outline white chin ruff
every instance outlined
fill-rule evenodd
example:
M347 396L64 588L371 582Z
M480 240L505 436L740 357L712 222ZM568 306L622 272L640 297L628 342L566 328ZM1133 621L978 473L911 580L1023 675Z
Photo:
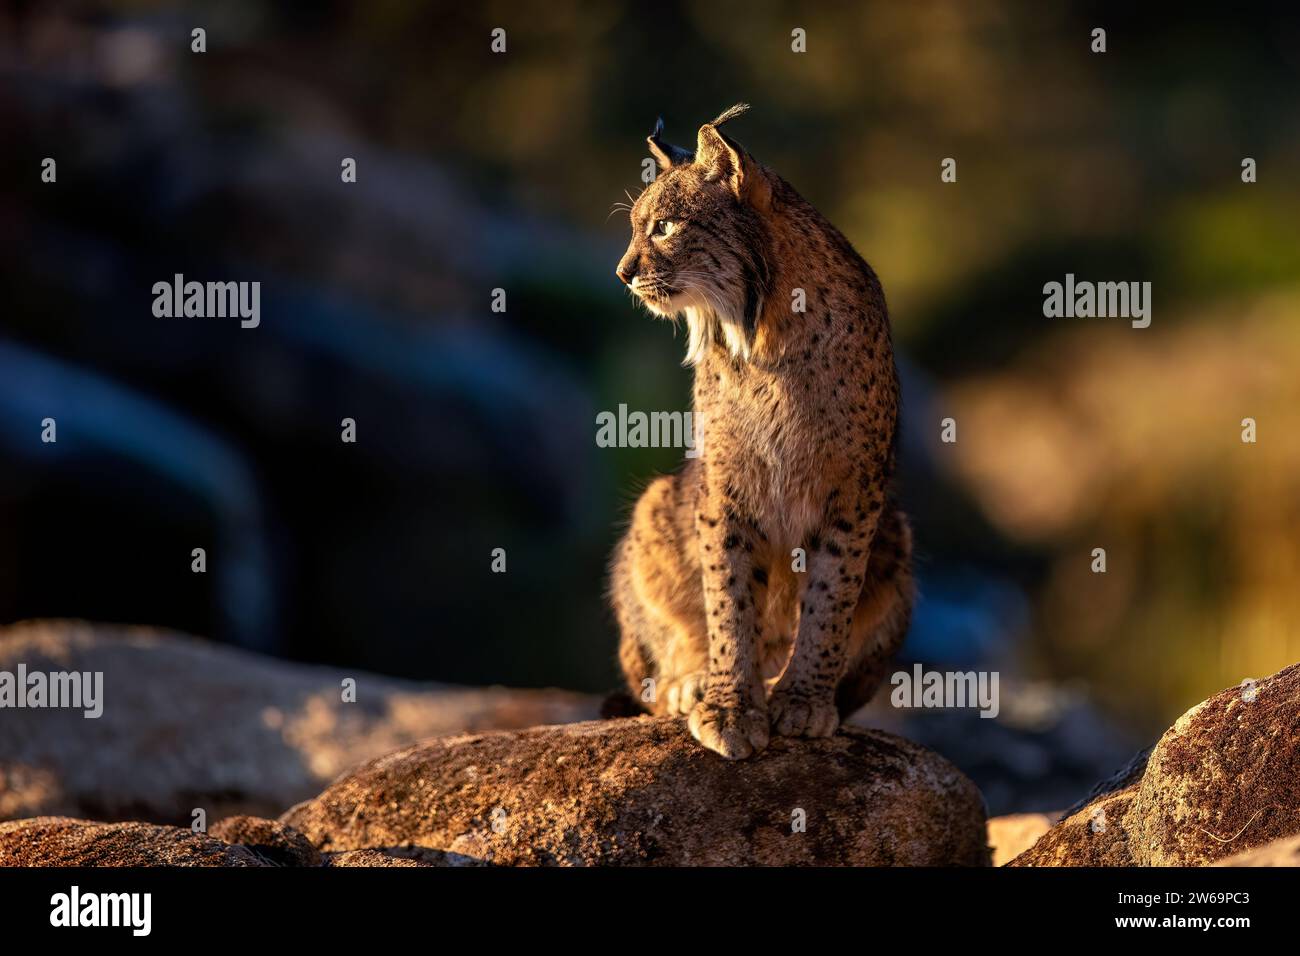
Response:
M690 366L697 365L702 361L711 345L719 339L719 334L728 351L733 358L749 360L752 345L745 331L742 318L734 315L719 315L714 309L701 307L697 305L684 305L681 310L686 320L689 335L686 355L683 364Z

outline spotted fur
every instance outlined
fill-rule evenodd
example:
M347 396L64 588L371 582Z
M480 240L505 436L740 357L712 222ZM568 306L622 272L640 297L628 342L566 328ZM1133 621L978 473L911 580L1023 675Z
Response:
M616 272L653 314L685 320L689 330L686 363L694 368L694 410L703 422L703 450L677 473L654 480L641 497L612 562L611 598L621 629L620 660L631 690L655 712L684 714L697 740L728 758L743 758L767 745L769 734L826 736L875 692L906 631L913 599L910 528L888 494L894 467L899 392L884 298L878 278L841 233L786 183L718 128L746 108L738 105L700 128L694 152L663 143L660 124L648 141L661 171L631 207L632 240ZM792 550L806 553L806 571L794 571ZM793 309L796 289L803 290L805 312Z

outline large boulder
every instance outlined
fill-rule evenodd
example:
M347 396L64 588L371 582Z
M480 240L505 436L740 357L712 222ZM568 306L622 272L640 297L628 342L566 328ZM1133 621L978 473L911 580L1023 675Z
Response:
M316 793L339 773L364 761L428 737L452 733L588 719L595 716L600 702L584 695L546 690L468 689L403 681L361 672L286 663L170 632L43 620L0 629L0 670L103 672L103 714L95 720L71 709L5 709L0 717L0 820L39 815L72 815L105 820L139 819L190 825L193 809L202 808L211 820L236 812L272 816ZM355 702L343 702L343 679L356 680Z
M211 836L193 833L188 829L142 823L101 823L58 817L39 817L0 823L0 867L55 867L72 866L105 867L127 866L132 867L253 867L266 865L264 861L246 847L229 845Z
M849 727L831 738L810 741L775 738L765 752L747 761L729 762L697 745L678 718L638 718L452 737L427 742L374 760L340 778L316 798L291 809L281 818L326 853L420 848L444 852L450 860L508 865L988 865L983 801L976 787L941 756L884 732Z
M1225 690L1187 711L1144 756L1010 864L1017 866L1083 865L1189 866L1207 864L1300 832L1300 665L1294 665L1269 678Z

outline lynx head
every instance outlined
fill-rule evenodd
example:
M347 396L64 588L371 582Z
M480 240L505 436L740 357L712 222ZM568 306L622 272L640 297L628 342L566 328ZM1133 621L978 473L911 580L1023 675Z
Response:
M741 103L700 128L694 152L662 142L662 119L647 140L660 172L631 206L632 239L615 273L653 313L668 317L685 316L689 331L686 365L700 362L715 341L721 341L734 358L748 360L764 297L771 286L769 236L764 217L771 204L771 175L718 127L749 108Z

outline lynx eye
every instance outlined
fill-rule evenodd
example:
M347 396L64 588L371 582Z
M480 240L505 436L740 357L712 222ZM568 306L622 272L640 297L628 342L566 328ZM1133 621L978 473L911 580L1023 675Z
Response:
M677 225L675 221L666 219L659 219L654 222L651 232L651 235L656 238L663 238L672 234L675 230Z

